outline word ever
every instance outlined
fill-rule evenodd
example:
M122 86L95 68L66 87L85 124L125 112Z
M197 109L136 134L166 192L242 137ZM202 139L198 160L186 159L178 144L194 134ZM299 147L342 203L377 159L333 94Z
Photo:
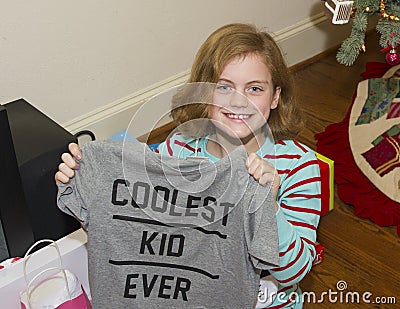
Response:
M167 299L178 299L180 296L184 301L188 301L187 292L190 290L191 282L190 280L185 278L177 277L166 275L152 275L135 273L133 274L128 274L126 278L126 282L125 286L124 295L125 298L136 298L137 294L136 295L135 291L138 287L138 283L140 285L144 298L152 297L153 293L155 297Z

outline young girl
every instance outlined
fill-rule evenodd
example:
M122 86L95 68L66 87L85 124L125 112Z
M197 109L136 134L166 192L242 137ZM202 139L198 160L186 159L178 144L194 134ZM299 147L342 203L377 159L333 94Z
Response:
M301 122L300 114L296 105L292 80L280 50L270 35L247 24L229 24L218 29L208 37L199 50L192 67L189 83L215 83L218 90L226 93L235 92L249 100L231 99L212 105L202 104L179 106L173 106L171 114L176 124L180 125L199 118L208 118L221 125L215 125L213 134L197 138L191 137L181 134L174 134L159 146L156 151L163 154L182 158L195 155L205 157L214 162L225 156L231 150L238 146L238 141L244 145L249 155L246 164L249 173L261 184L271 183L276 202L275 207L278 230L280 266L263 275L261 279L259 300L256 308L302 308L302 301L299 283L310 270L315 256L316 233L321 205L320 173L317 160L313 151L293 139L299 131ZM73 177L78 164L73 158L80 159L82 155L77 144L70 144L69 149L71 154L65 153L55 177L57 183L61 182L66 183ZM275 140L274 150L271 154L271 141L265 136L268 124Z

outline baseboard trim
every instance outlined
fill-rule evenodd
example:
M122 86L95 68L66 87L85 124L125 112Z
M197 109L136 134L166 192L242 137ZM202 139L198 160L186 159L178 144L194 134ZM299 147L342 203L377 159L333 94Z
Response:
M122 121L123 124L121 128L121 122L117 119L122 115L128 113L133 110L139 109L141 105L156 95L186 82L189 72L186 71L143 89L128 96L99 108L65 123L63 125L68 131L75 133L87 129L95 131L100 129L100 132L96 132L96 136L102 139L107 138L124 127L128 124L126 121ZM112 122L116 124L115 129L111 130L107 125L105 131L99 128L99 122Z
M323 13L319 13L307 19L305 19L295 24L283 29L278 31L275 33L276 39L279 42L289 39L294 36L296 36L305 31L307 31L324 22L328 21L328 20L327 16Z
M167 90L177 86L187 81L189 75L189 71L185 71L180 73L165 80L161 81L121 99L106 105L93 111L64 123L63 126L69 131L73 133L83 130L89 130L93 131L98 139L105 139L111 136L115 133L126 128L129 124L130 118L143 104L154 96ZM340 31L335 31L335 35L327 34L328 28L332 26L324 14L321 13L275 33L274 37L284 52L287 62L290 67L296 67L296 64L307 62L317 55L331 49L339 44L343 38L343 36L348 33L345 27L339 27ZM341 31L344 35L337 34ZM313 42L313 44L307 44L307 42Z

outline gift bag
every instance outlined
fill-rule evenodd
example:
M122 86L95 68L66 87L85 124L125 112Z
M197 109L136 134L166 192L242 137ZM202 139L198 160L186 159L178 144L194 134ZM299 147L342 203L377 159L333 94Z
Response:
M76 276L70 271L62 266L62 261L60 251L58 245L53 240L40 240L30 247L24 256L23 265L23 271L27 289L20 294L20 301L21 309L91 309L91 304L83 287ZM59 265L55 267L51 267L44 270L35 275L32 279L28 280L27 271L27 263L30 257L30 253L39 243L48 243L55 248L58 256Z

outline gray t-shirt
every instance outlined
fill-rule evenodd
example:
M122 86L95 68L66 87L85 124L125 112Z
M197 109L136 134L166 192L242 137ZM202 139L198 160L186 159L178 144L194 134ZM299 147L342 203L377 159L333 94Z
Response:
M89 279L94 308L254 308L257 299L260 270L277 266L279 262L276 219L270 187L262 187L249 175L245 166L246 154L244 147L240 147L216 163L197 159L180 159L155 154L145 145L136 141L126 143L99 141L88 143L82 147L83 157L75 177L66 185L59 185L58 207L63 211L77 218L88 231Z

